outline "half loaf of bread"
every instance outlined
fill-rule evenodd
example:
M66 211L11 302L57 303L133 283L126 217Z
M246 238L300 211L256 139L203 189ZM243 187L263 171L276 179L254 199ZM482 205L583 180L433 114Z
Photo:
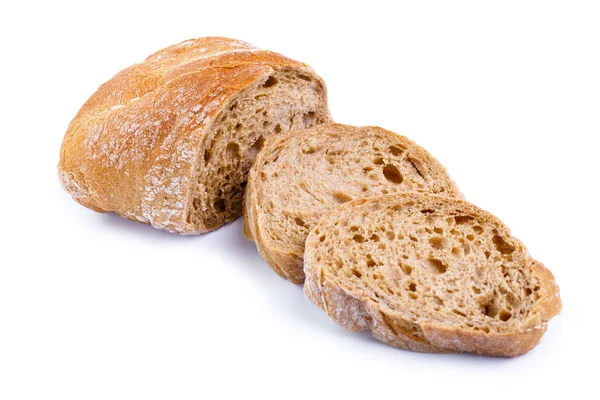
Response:
M309 66L273 52L258 49L244 42L220 37L206 37L180 43L157 52L145 60L122 71L100 87L82 107L70 124L63 141L58 168L60 180L65 190L82 205L100 212L113 211L126 218L150 224L155 227L183 234L196 234L212 230L242 215L242 201L248 169L267 137L294 129L300 129L330 121L324 82Z
M531 350L539 341L546 329L548 321L562 310L559 290L550 271L530 256L522 243L510 235L509 229L494 216L467 202L436 195L413 193L407 193L358 200L342 205L325 216L308 235L304 257L306 278L304 290L310 300L328 313L331 318L350 331L371 330L376 338L392 345L416 351L435 352L464 352L500 356L516 356Z
M256 160L249 175L244 208L244 230L247 237L255 241L260 254L277 273L295 283L302 283L304 279L303 264L304 242L309 232L323 215L340 204L354 199L383 194L410 191L421 191L461 197L460 193L448 176L443 166L426 151L407 138L377 127L356 127L334 124L325 125L276 137L268 141Z

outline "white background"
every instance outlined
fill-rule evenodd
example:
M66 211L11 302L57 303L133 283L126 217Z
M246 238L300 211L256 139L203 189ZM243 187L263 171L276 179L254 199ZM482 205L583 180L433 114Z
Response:
M330 3L326 2L194 1L186 3L171 1L130 5L126 2L4 2L0 9L2 142L1 148L0 385L0 399L212 399L235 395L239 398L454 398L543 398L549 395L598 394L598 283L600 279L600 227L598 190L600 115L600 10L598 2L560 1L482 1ZM350 334L339 327L304 297L301 288L281 279L258 257L254 244L243 238L240 220L212 233L195 237L182 237L81 207L61 190L56 174L60 143L68 122L97 87L121 69L166 46L206 34L230 36L311 64L328 84L332 116L339 122L357 125L378 125L411 137L443 162L469 200L498 215L556 275L565 307L561 315L553 320L539 347L517 359L411 353L379 343L366 334Z

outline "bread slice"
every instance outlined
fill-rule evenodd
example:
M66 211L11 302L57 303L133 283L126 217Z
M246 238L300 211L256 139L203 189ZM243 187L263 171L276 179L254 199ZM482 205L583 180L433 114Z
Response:
M307 234L323 215L340 204L353 199L376 195L409 191L422 191L462 197L441 164L426 151L407 138L378 127L356 127L333 124L291 133L268 140L249 173L244 210L244 230L247 237L256 242L260 254L277 273L295 283L304 282L303 262L304 244Z
M350 331L371 330L376 338L392 345L415 351L436 352L467 352L498 356L516 356L531 350L540 340L550 319L562 310L559 289L551 272L531 257L522 243L511 235L509 229L493 215L467 202L442 196L419 193L405 193L358 200L343 205L324 216L308 236L304 255L306 279L304 290L310 300L328 313L331 318Z
M123 217L182 234L196 234L213 230L241 215L246 176L251 164L267 137L291 130L304 128L331 121L324 82L309 66L269 51L258 49L241 41L219 37L207 37L186 41L159 51L145 60L122 71L100 87L83 106L70 124L63 142L58 170L62 186L77 202L98 212L114 211Z

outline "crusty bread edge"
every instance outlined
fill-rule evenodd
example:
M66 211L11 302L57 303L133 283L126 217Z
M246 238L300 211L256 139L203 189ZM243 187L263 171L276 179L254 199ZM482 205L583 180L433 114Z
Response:
M271 148L283 143L287 137L295 134L295 131L289 131L282 135L274 136L268 138L263 148L258 154L248 174L248 182L243 201L244 233L247 239L256 243L259 254L277 274L295 284L302 284L304 280L303 265L302 254L281 251L269 245L261 233L259 226L260 223L257 211L257 200L253 189L253 183L257 181L259 172L258 168L262 163L265 156Z
M255 241L259 254L277 274L295 284L300 284L304 282L304 274L293 273L302 269L302 257L292 253L287 253L275 250L268 246L263 239L258 225L259 223L256 216L256 203L251 184L247 185L243 201L243 213L244 221L243 226L244 234L248 240ZM256 175L254 168L255 162L249 173ZM255 177L251 180L249 176L248 181L254 181ZM257 159L261 156L262 152L260 152ZM275 138L269 138L268 140Z

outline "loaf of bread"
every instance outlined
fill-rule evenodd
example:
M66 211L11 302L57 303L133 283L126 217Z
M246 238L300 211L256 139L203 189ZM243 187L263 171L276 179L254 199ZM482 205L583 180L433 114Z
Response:
M522 243L510 235L509 229L494 216L464 201L437 195L418 193L405 193L357 200L340 206L323 217L308 236L304 255L306 279L304 290L310 300L328 313L331 318L350 331L371 330L375 337L389 344L411 350L429 352L468 352L498 356L516 356L531 350L539 341L546 329L549 320L560 312L562 307L558 287L551 272L531 257Z
M265 141L269 136L330 121L324 82L309 66L273 52L258 49L244 42L220 37L208 37L183 42L157 52L145 60L122 71L100 87L82 107L70 124L63 141L58 168L60 181L67 192L82 205L99 212L113 211L126 218L182 234L197 234L213 230L241 215L242 201L248 169Z
M249 174L244 209L244 229L247 237L255 241L260 254L278 274L294 283L302 283L304 279L303 264L304 242L309 232L321 216L340 204L353 199L376 195L409 191L422 191L461 197L460 193L448 176L443 166L426 151L405 137L377 127L355 127L336 124L324 125L272 138L265 144Z

